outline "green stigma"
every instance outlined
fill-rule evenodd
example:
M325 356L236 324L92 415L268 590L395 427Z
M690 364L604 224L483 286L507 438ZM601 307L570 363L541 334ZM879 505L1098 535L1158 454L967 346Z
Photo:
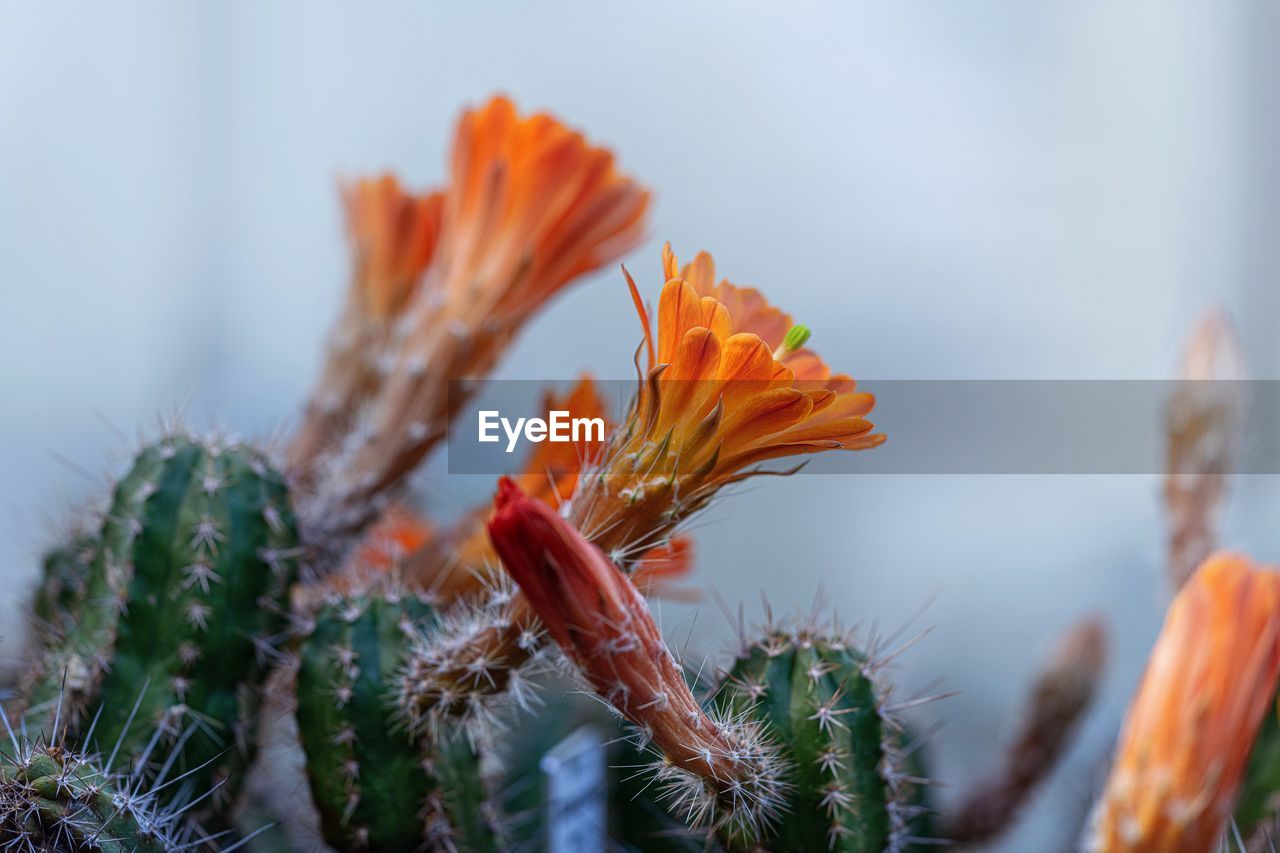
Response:
M784 352L792 352L804 346L811 336L811 332L810 328L802 324L798 324L791 327L784 337L783 346Z

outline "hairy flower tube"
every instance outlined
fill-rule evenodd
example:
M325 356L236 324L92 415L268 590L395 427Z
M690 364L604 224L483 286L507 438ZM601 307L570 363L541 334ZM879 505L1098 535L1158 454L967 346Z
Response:
M1094 814L1087 849L1108 853L1193 853L1215 849L1230 819L1245 766L1264 715L1272 708L1280 666L1280 573L1257 567L1244 556L1222 553L1210 557L1187 582L1172 603L1122 730L1111 774Z
M417 292L439 242L445 197L441 190L418 194L407 192L393 175L359 179L343 187L343 199L354 267L344 306L330 338L325 362L302 423L289 449L295 467L331 449L334 441L342 437L353 413L381 387L380 360L386 358L395 336L395 323Z
M681 270L668 245L662 258L666 280L658 302L656 341L633 280L627 275L642 321L647 361L625 423L614 433L599 462L585 469L569 516L579 530L623 565L711 500L721 488L760 472L755 466L771 460L832 450L873 448L885 440L865 418L875 404L873 395L859 391L852 377L832 373L819 356L804 346L809 333L755 290L715 280L714 262L705 252Z
M355 358L365 364L373 351L377 374L372 393L354 396L322 384L313 399L347 399L342 435L313 442L309 422L297 433L290 454L291 461L313 485L314 495L303 507L304 524L318 532L313 538L344 541L378 515L406 477L443 436L449 420L466 397L466 384L451 381L485 376L526 320L572 280L617 258L640 241L645 225L649 193L615 167L613 155L547 114L520 116L509 100L499 97L462 115L453 144L449 178L440 201L439 231L420 281L408 288L373 288L375 307L391 311L390 340ZM368 244L357 243L357 255L369 257L372 269L410 270L410 265L385 262L385 258L423 258L382 244L404 234L391 215L367 230Z
M489 526L491 539L506 568L561 649L568 655L595 691L641 731L645 740L660 751L667 766L699 780L705 793L703 816L713 821L737 821L756 830L773 820L782 804L786 768L775 747L758 727L744 720L717 720L705 713L688 688L681 669L663 641L645 601L630 579L547 505L522 493L514 481L502 480Z

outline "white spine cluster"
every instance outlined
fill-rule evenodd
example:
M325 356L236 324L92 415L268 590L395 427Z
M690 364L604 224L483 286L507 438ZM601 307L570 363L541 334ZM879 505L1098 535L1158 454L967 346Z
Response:
M704 827L734 837L762 837L785 811L791 765L761 724L743 714L729 715L714 710L708 714L726 747L704 750L698 767L682 766L663 755L654 767L655 781L662 789L658 799L665 800L693 827Z
M514 616L515 589L507 579L493 585L478 602L459 602L442 615L438 623L414 637L399 680L396 701L402 721L412 733L425 731L433 737L449 733L461 725L475 742L492 732L500 724L508 708L530 711L539 703L535 676L546 667L546 635L538 624L517 625Z
M181 785L187 774L168 779L174 760L164 761L154 779L143 775L151 751L158 744L154 738L145 754L136 758L131 772L112 772L115 750L104 764L98 756L61 741L30 740L22 723L11 726L5 709L0 708L7 741L0 740L0 849L7 851L41 851L123 849L124 840L108 834L130 823L135 831L134 841L149 845L146 849L170 851L216 849L214 839L204 834L186 813L207 795L195 796ZM178 784L181 794L162 807L157 792ZM54 775L38 776L55 767Z

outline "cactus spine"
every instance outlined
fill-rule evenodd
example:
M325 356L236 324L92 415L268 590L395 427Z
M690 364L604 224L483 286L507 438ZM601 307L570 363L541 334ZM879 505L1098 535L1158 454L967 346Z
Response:
M479 757L468 738L444 733L411 732L396 697L410 647L436 625L436 614L427 597L394 589L331 596L319 609L302 644L297 683L299 732L307 758L307 773L327 841L339 850L491 850L499 848L496 814Z
M174 745L176 771L190 774L187 784L202 793L220 785L218 802L229 801L252 754L258 690L266 674L272 644L287 623L286 601L297 545L287 486L261 453L244 445L172 435L140 451L130 471L117 485L90 559L80 562L55 553L46 563L48 573L37 608L52 630L28 682L28 724L54 737L51 727L57 707L72 734L82 733L92 717L95 744L128 757L150 754L153 741ZM84 542L74 552L86 554Z
M47 746L22 739L10 728L8 741L0 740L0 849L30 851L100 851L110 853L158 853L176 848L193 849L176 824L179 813L160 810L153 793L140 789L135 780L107 772L97 759L61 745Z
M866 658L853 649L846 638L806 631L775 630L741 650L715 698L723 715L757 721L777 744L790 766L784 797L786 801L772 825L754 834L744 822L724 822L723 840L731 849L752 849L761 845L780 850L831 850L866 853L903 848L909 809L903 805L906 778L897 770L896 729L888 722L883 699Z

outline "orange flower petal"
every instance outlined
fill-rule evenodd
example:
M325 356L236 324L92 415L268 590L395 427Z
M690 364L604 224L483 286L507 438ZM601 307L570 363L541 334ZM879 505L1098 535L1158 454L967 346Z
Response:
M1113 853L1173 853L1214 850L1230 818L1242 775L1263 717L1272 708L1280 666L1280 573L1256 567L1247 557L1225 553L1211 556L1186 584L1171 605L1122 731L1112 771L1093 819L1088 849Z
M687 332L693 328L702 325L703 312L701 301L694 290L686 283L680 280L672 280L665 285L659 299L658 325L659 329L658 356L660 364L670 364L675 360L677 348Z

